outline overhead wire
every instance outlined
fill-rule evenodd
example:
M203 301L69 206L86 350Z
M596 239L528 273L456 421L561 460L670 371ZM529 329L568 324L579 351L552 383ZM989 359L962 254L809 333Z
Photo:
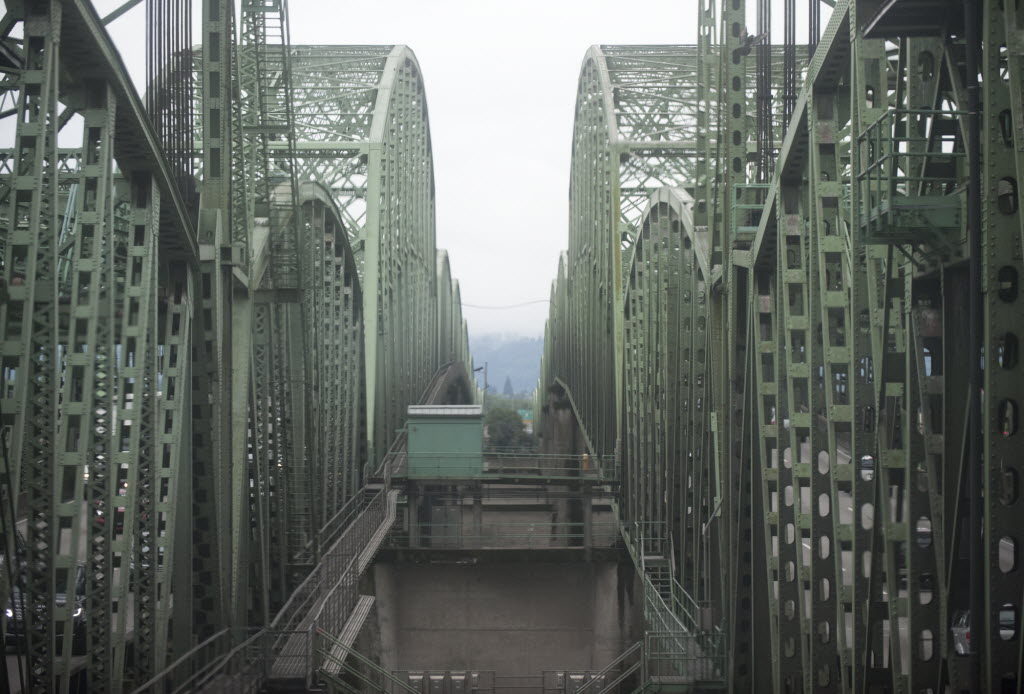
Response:
M461 305L464 308L469 308L493 310L500 310L513 309L541 303L550 303L550 299L539 299L515 304L503 305L479 305L462 302Z

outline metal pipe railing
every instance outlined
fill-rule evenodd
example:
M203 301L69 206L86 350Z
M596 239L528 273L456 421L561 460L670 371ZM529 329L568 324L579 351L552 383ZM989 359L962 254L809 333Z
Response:
M332 664L339 672L344 671L357 678L370 687L369 691L385 694L419 694L416 690L356 651L318 627L313 634L313 651L317 658L317 669L323 669L326 664ZM350 658L361 667L354 667L348 662ZM333 653L336 649L340 651L340 656Z
M410 540L411 536L419 537L417 547L440 549L530 549L584 547L588 538L585 529L586 524L581 522L507 522L487 526L479 532L466 532L468 521L443 523L413 523L408 529L392 532L390 546L405 548L413 547ZM592 521L588 546L609 548L617 545L619 540L617 521Z

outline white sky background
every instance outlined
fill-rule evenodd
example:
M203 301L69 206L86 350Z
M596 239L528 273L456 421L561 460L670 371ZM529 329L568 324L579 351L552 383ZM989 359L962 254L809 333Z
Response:
M584 53L594 43L695 43L696 6L692 0L626 3L603 0L492 1L488 0L399 0L363 4L290 0L293 43L405 43L415 51L424 75L432 137L436 187L438 245L447 249L466 304L507 305L548 298L560 251L567 246L570 152L577 81ZM549 307L542 303L506 310L463 308L472 334L503 332L533 336L542 334Z
M438 246L448 250L464 303L497 307L548 298L560 251L567 245L570 152L577 81L584 53L591 44L696 43L696 0L391 0L355 2L340 0L289 0L292 43L351 44L407 44L415 51L424 74L434 157ZM472 334L503 333L536 337L543 333L548 307L546 302L507 310L463 309ZM145 10L142 4L109 26L141 93L145 71ZM123 0L93 0L101 16L122 4ZM798 1L798 41L804 40L806 3ZM750 32L754 31L753 2L748 1ZM781 26L773 27L775 42L781 42ZM194 28L193 40L199 42L200 32ZM827 20L827 8L823 8L822 26ZM194 1L196 20L201 2Z
M569 166L576 89L581 62L589 45L603 43L695 43L696 3L692 0L614 1L608 0L392 0L360 3L337 0L289 0L292 43L353 44L408 44L417 55L425 80L434 158L438 247L447 248L465 303L490 306L514 304L548 298L560 251L567 246ZM472 334L501 333L536 336L543 334L547 303L506 310L463 309ZM144 74L145 9L141 5L113 23L109 29L141 91ZM122 0L93 0L101 16L121 4Z

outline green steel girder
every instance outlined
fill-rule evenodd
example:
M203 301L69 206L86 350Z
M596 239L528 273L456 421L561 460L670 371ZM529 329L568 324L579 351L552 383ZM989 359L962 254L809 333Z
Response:
M718 122L739 131L739 138L722 138L700 110L693 138L708 155L687 177L649 195L624 266L622 300L618 300L612 263L621 245L627 186L616 177L614 120L601 121L600 109L618 113L618 90L589 53L581 77L574 146L569 252L560 263L546 329L540 386L565 379L582 405L583 423L609 451L620 441L623 521L670 522L680 582L701 603L706 601L730 640L730 687L735 691L870 691L1017 690L1022 686L1021 576L1018 557L1020 414L1021 247L1022 95L1019 10L1011 4L982 1L983 286L971 288L967 270L967 99L963 31L956 16L946 36L886 36L884 6L856 0L837 2L812 60L769 187L757 186L746 158L746 127L755 106L729 57L743 31L742 3L698 7L700 83L673 114L682 119L707 100L732 111ZM965 449L970 362L983 359L985 614L971 616L975 644L981 643L980 684L974 685L961 627L969 604L968 495ZM692 349L708 344L707 425L696 429ZM698 273L709 283L706 334L685 323L694 299L683 288ZM985 310L982 355L971 353L964 325L972 297L981 295ZM707 262L681 251L671 220L687 220L691 232L712 240ZM629 122L657 122L660 81L628 113ZM644 47L649 55L687 52L676 47ZM621 55L631 49L603 47L600 55ZM871 15L875 34L865 39L863 27ZM695 481L701 473L713 476L711 486ZM713 31L720 10L722 37Z
M573 328L566 336L574 355L564 374L590 424L598 450L611 453L615 448L614 423L622 415L613 408L621 398L621 384L598 379L586 386L583 379L599 372L621 373L621 321L610 307L621 305L622 283L649 194L661 186L703 186L711 196L714 174L706 153L721 136L699 127L719 111L717 83L698 80L698 69L710 77L719 73L718 59L710 60L693 46L594 46L588 51L582 67L577 98L570 191L570 227L567 277L582 285L574 294ZM772 52L775 76L781 74L782 49ZM695 213L701 221L707 207L703 196L698 196ZM745 99L749 91L745 86L738 91ZM705 102L714 108L699 108ZM746 162L745 148L740 158Z
M218 644L268 622L320 556L324 524L359 491L366 475L441 362L471 363L459 290L446 255L435 248L433 178L423 83L414 56L406 47L291 47L284 2L244 3L237 25L232 2L209 0L202 5L202 44L193 54L199 210L187 210L117 51L86 0L35 0L11 11L4 32L19 24L28 46L25 69L2 70L16 147L0 160L0 241L4 287L0 309L5 499L23 499L14 518L28 521L24 538L5 520L5 554L25 559L20 585L28 620L29 691L69 691L80 667L91 691L130 691L150 678L179 676L172 663L210 636ZM76 596L74 582L79 564L85 567L86 659L77 658ZM82 127L82 148L57 148L57 132L75 119Z
M55 644L70 645L72 630L67 607L58 615L52 601L45 599L66 586L72 568L70 552L60 553L53 547L60 523L52 496L56 465L57 399L57 338L58 318L54 298L57 293L57 248L60 202L57 177L53 175L56 158L57 76L60 63L61 4L35 6L37 13L24 23L25 44L36 47L28 57L20 86L15 151L20 154L9 200L9 238L5 239L5 276L9 297L3 308L4 338L16 344L4 349L5 383L15 383L13 437L7 459L14 469L8 470L9 498L16 499L23 488L28 498L27 555L25 598L29 609L22 608L28 660L33 670L29 684L34 693L65 687L70 663L70 646L58 657ZM57 563L62 564L61 586L57 586ZM72 480L71 495L79 484Z
M702 605L709 601L709 574L705 565L708 546L703 529L715 512L716 482L712 471L695 464L712 445L707 398L707 383L710 355L707 330L709 301L710 245L707 233L693 227L692 199L684 190L665 188L652 195L650 212L643 220L627 282L624 313L625 333L626 402L624 427L628 435L623 443L623 510L629 517L648 527L663 528L664 539L674 538L678 581ZM652 335L645 326L653 319L658 327Z
M981 98L984 110L981 115L982 209L982 281L984 324L982 342L984 347L982 425L985 502L983 523L986 564L985 573L984 619L974 620L975 628L984 630L988 656L982 663L981 686L990 690L1015 686L1019 689L1024 681L1024 659L1021 621L1024 617L1024 566L1020 563L1019 534L1022 504L1019 491L1024 462L1021 456L1024 420L1019 413L1024 400L1024 370L1017 345L1024 328L1024 298L1019 288L1024 269L1020 179L1024 138L1024 114L1021 96L1024 62L1018 35L1021 17L1018 10L996 2L984 2L982 23Z

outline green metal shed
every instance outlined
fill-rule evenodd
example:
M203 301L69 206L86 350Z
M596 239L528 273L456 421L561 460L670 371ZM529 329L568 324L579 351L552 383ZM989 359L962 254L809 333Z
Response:
M483 423L482 408L478 405L429 405L408 407L408 462L407 473L410 478L469 478L478 476L482 473Z

